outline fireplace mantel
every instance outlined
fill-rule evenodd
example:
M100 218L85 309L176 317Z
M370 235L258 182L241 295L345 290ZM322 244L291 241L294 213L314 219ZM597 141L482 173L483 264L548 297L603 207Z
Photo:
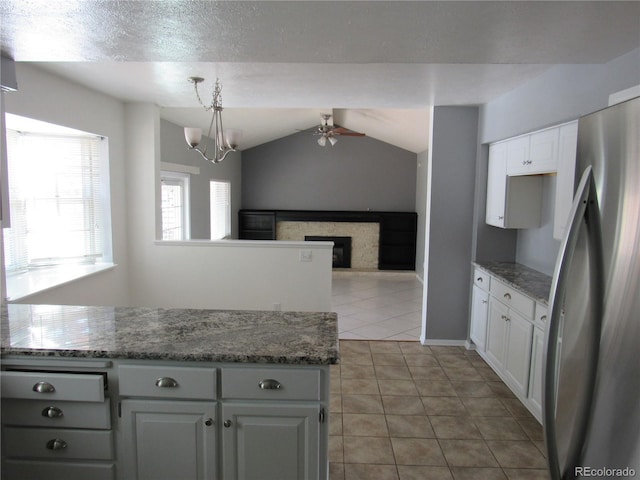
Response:
M376 223L380 224L379 242L378 269L383 270L415 270L416 237L417 231L417 214L413 212L352 211L321 211L299 210L239 210L239 238L254 240L276 240L276 223L281 221L318 222L363 222Z

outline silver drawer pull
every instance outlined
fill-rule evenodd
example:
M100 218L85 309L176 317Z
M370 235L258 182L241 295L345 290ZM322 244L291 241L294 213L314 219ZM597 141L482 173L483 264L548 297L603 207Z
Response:
M225 428L230 428L232 425L232 421L228 419L226 420L225 420L223 424Z
M178 387L178 382L174 379L170 377L161 377L156 380L155 384L157 387L164 388L174 388Z
M546 321L547 317L547 315L542 315L540 318L541 321Z
M281 383L274 379L267 379L260 381L258 385L260 389L281 389L282 387Z
M47 442L46 447L48 449L53 451L62 450L67 448L67 444L64 440L58 439L52 439Z
M40 393L50 393L55 392L55 387L51 384L47 382L39 382L34 385L32 390L35 392Z
M483 282L483 278L482 277L478 277L477 280L477 281L481 283Z
M511 296L510 293L505 293L504 296L504 298L508 299L506 300L511 300Z
M51 406L46 408L42 411L42 415L43 417L52 418L59 418L64 416L63 411L57 407Z

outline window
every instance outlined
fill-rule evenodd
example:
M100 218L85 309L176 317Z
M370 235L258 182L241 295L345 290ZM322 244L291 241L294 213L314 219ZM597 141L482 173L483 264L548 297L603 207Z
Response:
M211 239L216 240L228 237L231 233L230 181L212 180L210 183L210 190L211 234Z
M111 262L110 219L108 177L108 159L106 139L91 134L7 114L6 118L8 177L11 227L4 230L5 268L7 273L17 273L29 271L37 267L54 267Z
M183 173L163 171L161 174L161 200L162 222L162 240L185 240L190 238L189 217L189 175Z

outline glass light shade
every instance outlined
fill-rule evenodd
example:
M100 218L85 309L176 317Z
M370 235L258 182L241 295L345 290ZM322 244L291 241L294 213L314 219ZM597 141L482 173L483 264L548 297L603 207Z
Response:
M317 142L320 146L324 147L326 144L326 138L324 135L320 137Z
M330 138L329 136L329 141L332 146L336 144L338 141L338 139L332 136Z
M226 140L226 144L230 147L234 149L238 146L242 137L242 130L236 129L226 129L225 134Z
M185 127L184 130L185 137L187 144L191 147L196 147L200 144L202 137L202 130L199 128L189 127Z

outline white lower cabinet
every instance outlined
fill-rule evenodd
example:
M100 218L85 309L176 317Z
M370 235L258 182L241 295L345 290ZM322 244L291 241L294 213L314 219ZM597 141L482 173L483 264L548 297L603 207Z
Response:
M471 319L470 334L470 338L475 344L477 349L483 351L485 350L488 315L488 303L489 295L486 291L474 284L472 291Z
M134 480L214 480L216 476L216 403L156 400L122 400L121 405L123 440L128 448L123 450L123 478Z
M530 408L534 411L534 415L540 418L542 414L542 399L543 389L542 382L544 363L544 341L545 333L539 328L535 326L533 333L531 356L531 368L530 373L528 398Z
M309 480L319 478L320 416L320 405L284 404L275 402L245 403L222 402L222 417L223 421L222 446L223 479L230 480Z

